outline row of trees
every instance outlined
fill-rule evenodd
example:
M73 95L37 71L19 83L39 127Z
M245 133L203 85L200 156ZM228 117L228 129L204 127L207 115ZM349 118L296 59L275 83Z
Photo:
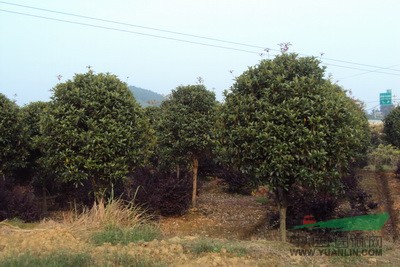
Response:
M50 182L59 184L72 183L77 187L89 185L93 194L98 196L110 191L114 184L124 180L129 173L140 166L148 165L175 173L179 178L181 168L191 167L193 175L192 205L196 206L197 177L199 160L206 158L212 159L220 165L245 174L253 185L267 184L275 193L280 212L280 224L282 240L286 240L286 212L288 205L288 194L293 188L301 186L314 190L329 190L339 192L341 176L365 154L369 141L368 123L360 105L346 95L343 89L324 78L324 70L317 59L310 57L299 58L296 54L283 54L272 60L264 60L238 77L230 90L225 92L225 103L217 103L214 94L206 89L202 84L177 87L160 107L150 107L143 110L137 103L125 84L114 75L89 73L76 75L74 79L57 85L53 90L53 95L49 103L33 103L21 109L1 94L1 158L0 173L5 180L16 176L16 170L29 169L34 180L40 181L45 185Z

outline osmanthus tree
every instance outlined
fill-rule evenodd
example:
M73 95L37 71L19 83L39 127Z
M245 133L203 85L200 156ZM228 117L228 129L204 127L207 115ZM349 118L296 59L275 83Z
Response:
M48 110L44 115L41 124L42 137L41 144L43 156L40 163L48 170L52 171L59 182L71 182L78 186L83 185L84 182L89 181L93 193L98 196L114 184L125 179L129 172L146 161L152 149L154 143L152 131L142 109L136 101L125 83L121 82L115 75L101 73L96 75L90 70L84 74L78 74L71 80L59 84L53 89L53 93Z
M28 152L27 162L25 167L20 174L22 179L27 180L35 186L39 186L42 190L42 210L45 214L47 211L47 197L46 197L48 190L52 185L52 171L46 170L41 167L39 163L40 159L43 155L41 149L41 145L40 140L42 136L40 128L40 122L42 117L47 111L49 104L50 103L38 101L36 102L32 102L26 105L21 108L21 116L26 135L26 148Z
M179 166L187 162L191 163L193 172L193 181L192 206L196 207L197 178L198 166L199 158L207 152L211 150L212 142L211 134L214 124L216 102L214 93L207 90L203 84L196 85L180 86L173 90L169 99L162 102L160 118L158 122L158 139L160 150L161 163L177 166L177 172L179 176Z
M395 108L384 118L384 126L383 131L385 139L388 143L399 148L400 148L400 108L399 106Z
M251 67L236 79L235 83L226 94L225 102L221 109L219 127L220 152L225 161L243 172L254 176L258 183L267 184L275 193L280 214L280 223L281 239L286 242L286 212L288 205L288 194L295 185L302 185L316 190L323 187L333 190L340 188L340 178L351 162L353 162L365 151L368 137L368 124L365 116L356 102L346 96L345 91L324 78L324 68L319 66L319 61L312 57L299 57L295 54L284 53L271 60L263 60L258 65Z
M28 172L31 173L31 177L36 172L38 172L37 160L41 157L40 146L38 142L40 138L41 134L40 127L40 122L41 118L46 111L49 105L49 102L43 102L39 101L37 102L32 102L26 105L21 108L21 117L24 127L27 138L27 148L29 156L28 157L27 164Z
M17 104L9 99L4 95L0 93L0 179L10 178L14 175L16 170L26 165L27 152L26 145L26 135L21 118L20 109Z

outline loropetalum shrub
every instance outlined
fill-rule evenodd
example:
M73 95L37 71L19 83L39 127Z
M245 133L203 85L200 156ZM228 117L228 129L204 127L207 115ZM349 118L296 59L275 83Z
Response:
M140 168L133 173L130 178L124 186L124 197L130 200L134 199L135 203L139 204L148 210L159 214L163 216L171 216L182 215L190 208L192 183L191 178L191 173L184 169L180 171L179 179L175 172L161 171L148 168Z
M251 194L252 188L251 181L253 180L249 176L231 168L230 168L224 167L226 168L223 168L220 175L223 180L228 184L227 191L231 193L236 193L248 195Z
M0 220L10 219L14 218L18 218L24 221L29 222L34 221L40 219L41 215L41 210L38 203L39 203L33 192L32 186L18 186L7 185L3 182L0 181Z
M308 215L312 215L318 221L323 221L334 217L334 212L339 203L338 198L333 195L329 193L316 192L308 189L304 187L298 187L295 189L291 190L291 194L289 195L289 199L291 204L288 207L288 214L289 214L287 222L288 226L290 227L301 224L304 216Z

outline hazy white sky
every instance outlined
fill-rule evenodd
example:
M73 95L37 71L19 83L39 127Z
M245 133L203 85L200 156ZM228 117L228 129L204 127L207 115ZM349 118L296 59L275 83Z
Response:
M51 94L50 90L58 83L57 75L63 75L62 81L72 78L75 73L87 72L86 66L91 65L95 72L111 72L130 84L166 94L179 85L195 84L199 75L203 78L206 86L216 92L218 99L222 100L222 92L232 85L234 77L239 75L248 67L258 63L263 49L236 45L101 21L81 18L24 7L6 4L10 3L143 26L241 43L271 49L269 53L270 59L276 54L281 42L292 42L290 51L306 55L322 56L323 63L328 67L327 72L345 88L352 91L354 96L367 103L368 109L378 105L379 93L391 88L400 99L400 1L396 0L285 0L191 0L119 0L107 1L103 0L67 1L41 0L34 1L10 0L0 2L0 92L17 101L20 105L39 100L48 101ZM246 50L254 53L219 48L141 35L135 32ZM12 13L9 11L25 14L98 26L92 27ZM113 28L118 30L103 29L97 27Z

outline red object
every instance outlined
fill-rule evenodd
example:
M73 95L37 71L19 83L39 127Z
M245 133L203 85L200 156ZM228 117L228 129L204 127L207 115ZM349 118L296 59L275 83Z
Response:
M307 224L313 224L317 222L313 215L305 215L303 219L303 223L304 225Z

